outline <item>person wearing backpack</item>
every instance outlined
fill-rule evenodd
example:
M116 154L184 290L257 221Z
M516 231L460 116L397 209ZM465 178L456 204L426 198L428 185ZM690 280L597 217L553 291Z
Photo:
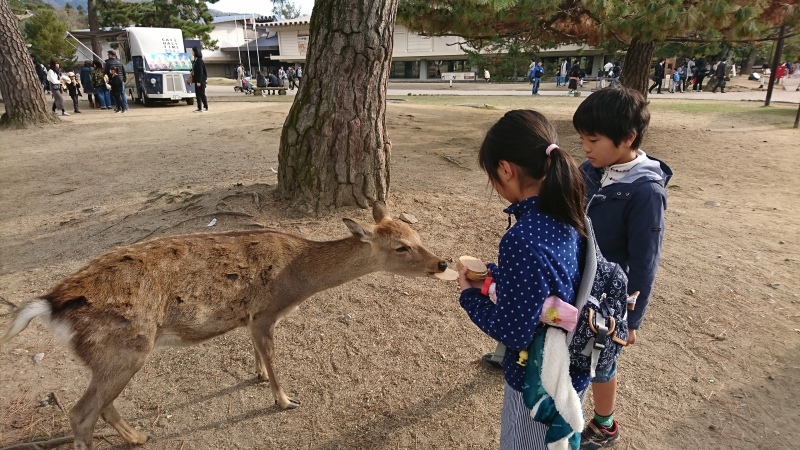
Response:
M586 211L593 224L594 232L600 250L607 260L618 264L627 272L629 293L640 291L634 309L628 312L628 344L636 343L636 332L642 324L648 306L660 259L664 232L664 214L667 204L666 186L672 175L671 169L664 163L648 155L639 148L651 118L645 97L637 91L623 87L615 89L604 89L593 93L579 105L573 117L573 124L582 141L582 147L587 159L580 167L586 187ZM595 415L582 434L581 449L598 449L614 445L620 437L619 425L613 418L616 396L616 362L606 369L598 371L592 381L595 409Z
M478 282L466 279L466 267L459 273L460 305L479 329L506 347L502 361L505 381L504 396L501 418L500 449L545 449L552 436L547 425L531 416L531 406L527 406L526 371L528 361L543 356L534 352L532 343L542 334L560 330L540 323L544 304L555 299L568 305L575 302L583 262L581 258L585 241L584 188L578 168L570 155L559 148L556 128L542 114L531 110L508 111L488 132L478 153L479 166L485 171L494 190L511 204L504 212L509 215L509 226L499 245L498 263L488 265L492 280ZM562 394L570 393L572 418L581 421L577 427L571 422L566 438L578 438L583 425L583 417L578 394L587 388L590 378L588 371L572 370L569 366L569 353L562 333L561 343L563 350L556 355L567 367ZM494 288L484 293L484 287L493 281ZM511 216L517 219L511 227Z
M96 59L93 63L94 70L92 70L91 77L92 84L96 93L96 97L100 105L100 110L111 110L111 97L108 82L108 78L103 69L103 63Z

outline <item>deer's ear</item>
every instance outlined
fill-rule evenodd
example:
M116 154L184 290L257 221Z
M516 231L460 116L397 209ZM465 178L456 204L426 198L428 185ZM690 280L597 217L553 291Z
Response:
M391 220L390 214L386 205L383 201L375 201L373 205L373 217L376 223L378 223L385 219Z
M372 231L366 230L358 223L348 218L344 218L343 220L345 224L354 236L358 238L364 242L371 242L373 234Z

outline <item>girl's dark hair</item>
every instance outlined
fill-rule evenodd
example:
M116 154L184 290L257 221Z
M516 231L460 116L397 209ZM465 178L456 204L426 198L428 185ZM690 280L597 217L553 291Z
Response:
M633 133L637 134L631 145L634 150L639 148L650 121L650 114L647 107L648 102L640 92L626 87L617 87L613 88L602 89L591 94L578 107L573 116L573 125L578 132L583 134L608 137L617 147Z
M542 113L531 110L513 110L505 114L487 133L479 153L479 164L493 182L499 182L498 168L501 160L512 163L521 168L526 176L541 182L538 198L538 204L541 211L577 229L581 235L585 235L583 206L584 198L584 185L582 177L576 164L568 154L559 148L553 149L548 157L546 151L549 146L558 142L558 136L555 128Z
M103 64L102 62L98 60L94 60L93 65L96 69L101 69L103 68Z
M50 69L54 70L55 72L56 68L56 64L59 62L54 59L53 58L50 62Z
M202 57L202 52L201 47L197 46L199 47L193 47L193 53L195 57L200 58Z

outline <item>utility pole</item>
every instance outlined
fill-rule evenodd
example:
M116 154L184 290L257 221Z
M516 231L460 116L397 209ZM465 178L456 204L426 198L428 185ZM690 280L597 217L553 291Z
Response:
M774 87L776 81L778 65L780 64L780 58L783 52L784 38L786 25L784 22L781 26L772 65L772 73L771 73L765 102L765 106L770 106L771 99Z

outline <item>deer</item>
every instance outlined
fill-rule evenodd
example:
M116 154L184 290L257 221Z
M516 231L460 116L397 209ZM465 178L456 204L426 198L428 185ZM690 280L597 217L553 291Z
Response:
M95 424L100 416L129 444L143 445L149 437L130 426L115 409L114 401L143 365L149 353L159 346L188 346L208 340L239 327L248 326L254 349L256 372L260 379L268 382L276 404L283 410L297 408L300 402L287 397L276 376L274 334L276 325L310 296L374 272L383 271L407 277L431 277L447 269L447 263L424 247L417 232L404 222L392 219L384 202L375 202L371 211L376 225L362 225L348 218L342 219L352 235L332 241L314 241L297 235L274 230L247 230L167 236L109 250L57 284L47 293L25 304L15 316L0 346L25 329L34 318L40 317L60 339L65 340L91 373L88 388L68 413L76 450L91 449Z

